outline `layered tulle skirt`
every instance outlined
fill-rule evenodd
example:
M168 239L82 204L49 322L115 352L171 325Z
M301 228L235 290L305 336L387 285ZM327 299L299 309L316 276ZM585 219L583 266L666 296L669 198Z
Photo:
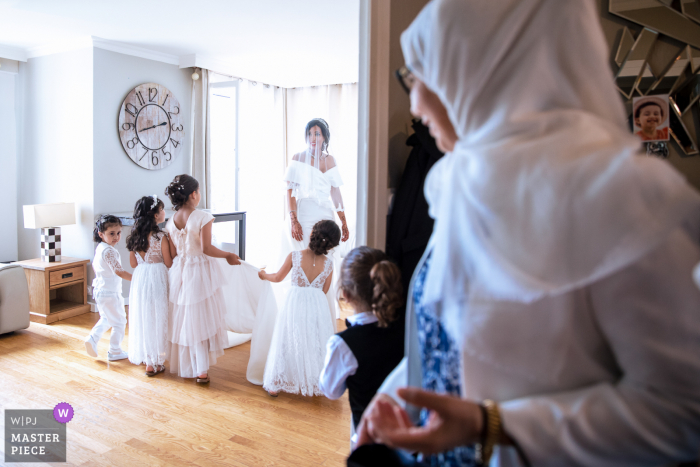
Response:
M308 287L300 287L292 286L287 295L284 305L277 318L263 377L263 388L269 391L295 393L307 396L322 395L319 386L319 377L324 365L327 340L334 334L334 324L329 311L328 302L324 293L319 289Z
M214 259L202 254L193 256L176 256L169 274L169 300L170 304L169 323L169 353L170 371L182 377L191 378L207 372L210 366L215 364L218 357L222 356L228 341L225 322L226 308L222 288L226 282L219 265Z
M128 348L129 361L134 364L163 365L167 357L168 349L168 316L169 312L168 295L168 270L165 265L161 263L145 263L138 265L134 271L131 283L129 298L129 325Z

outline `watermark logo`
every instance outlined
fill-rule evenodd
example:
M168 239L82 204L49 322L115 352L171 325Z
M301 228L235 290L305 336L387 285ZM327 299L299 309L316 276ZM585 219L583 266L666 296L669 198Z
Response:
M65 403L60 403L52 410L5 410L5 463L24 462L66 462L66 422L70 421L74 414L72 407Z
M72 420L74 413L73 409L71 405L65 402L60 402L62 403L57 404L53 410L53 415L55 420L60 423L66 423Z

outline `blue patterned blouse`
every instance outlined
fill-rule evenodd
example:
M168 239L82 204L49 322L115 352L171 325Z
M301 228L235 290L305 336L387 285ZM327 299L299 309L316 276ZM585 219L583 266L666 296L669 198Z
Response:
M417 321L417 329L422 360L422 385L423 389L442 394L460 395L460 359L456 344L446 333L432 307L420 305L431 256L428 256L414 281L412 297ZM432 466L476 466L474 446L463 446L453 450L434 455L424 457L423 461ZM424 409L421 413L421 424L426 423L429 415L428 411Z

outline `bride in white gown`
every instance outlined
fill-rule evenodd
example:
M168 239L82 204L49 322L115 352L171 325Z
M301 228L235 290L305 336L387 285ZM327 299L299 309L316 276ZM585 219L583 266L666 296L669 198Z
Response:
M290 219L279 258L286 258L290 252L303 250L308 247L311 230L316 223L322 220L335 220L335 213L341 222L341 242L346 242L350 236L344 210L344 206L340 189L343 183L335 158L327 152L331 132L327 123L323 118L315 118L307 123L305 130L306 149L294 155L288 166L284 179L287 189L287 199ZM339 274L335 273L334 282L326 294L334 323L337 316L337 302L335 294L335 282ZM340 258L336 247L329 254L333 261L336 272L340 265ZM290 284L288 279L283 288L276 288L278 303Z

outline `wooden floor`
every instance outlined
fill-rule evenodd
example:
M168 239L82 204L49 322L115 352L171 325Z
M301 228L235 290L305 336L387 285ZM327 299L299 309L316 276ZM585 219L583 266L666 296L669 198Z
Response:
M85 353L83 341L98 318L97 313L90 313L49 325L32 323L28 329L0 336L0 406L4 409L51 409L59 402L69 402L77 415L67 425L67 465L97 466L187 465L198 466L223 465L241 466L312 465L343 466L349 448L350 414L346 393L338 402L321 397L305 397L283 394L273 399L260 387L247 382L245 377L250 342L228 350L210 371L211 383L207 386L197 385L193 379L183 379L166 372L150 379L144 375L145 367L132 365L128 360L110 362L106 361L109 333L104 336L98 347L100 357L94 360ZM4 434L4 416L0 416L0 431ZM4 464L4 453L0 453L0 464ZM43 464L33 463L26 466L35 467ZM339 329L345 327L339 319Z

